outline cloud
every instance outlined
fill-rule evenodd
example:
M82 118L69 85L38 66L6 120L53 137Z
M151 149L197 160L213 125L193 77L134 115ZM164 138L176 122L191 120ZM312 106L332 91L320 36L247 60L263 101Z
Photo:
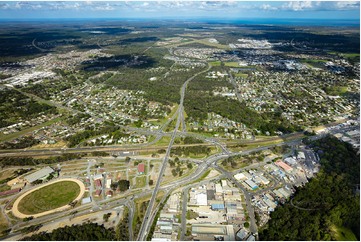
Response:
M314 8L313 3L314 5L314 2L308 1L293 1L291 2L285 3L282 7L282 9L287 10L295 11L299 11L308 10Z
M0 10L17 10L62 11L70 10L83 11L117 11L121 12L144 11L148 11L164 13L172 12L177 13L179 12L198 13L218 12L226 14L251 11L284 12L321 11L351 11L360 9L360 3L357 1L311 1L267 2L248 1L248 2L233 0L235 1L207 1L199 0L191 1L173 0L123 1L91 1L87 0L83 1L36 1L0 2Z
M360 9L360 2L346 1L338 1L340 2L335 2L334 4L336 9L341 10L355 10Z
M282 5L281 8L282 10L295 11L341 11L352 10L356 10L360 9L360 3L357 1L292 1Z
M93 9L93 10L100 11L111 11L115 10L115 7L113 6L109 3L105 4L104 6L104 4L95 6Z
M7 10L11 8L11 6L7 3L0 3L0 9L3 10Z
M259 8L262 10L277 10L277 7L272 6L269 4L262 4Z

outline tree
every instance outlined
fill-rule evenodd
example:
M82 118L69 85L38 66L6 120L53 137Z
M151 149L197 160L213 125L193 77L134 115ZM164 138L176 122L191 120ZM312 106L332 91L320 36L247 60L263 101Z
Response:
M112 182L110 186L110 187L114 192L118 187L118 183L116 182Z
M193 167L192 163L187 163L187 167L188 169L192 169Z
M128 180L119 180L118 182L118 186L120 191L125 191L129 189L130 183Z
M103 214L103 218L104 222L108 222L109 219L111 215L111 213L105 213L107 214Z
M173 160L169 159L169 163L170 167L175 167L175 162Z
M154 181L153 180L149 180L149 184L151 187L154 183Z
M116 240L115 231L112 229L108 229L103 226L105 225L99 225L95 223L84 223L81 225L77 225L67 226L60 228L58 228L49 233L45 232L41 232L37 234L33 234L32 236L23 238L22 240L27 241L111 241Z

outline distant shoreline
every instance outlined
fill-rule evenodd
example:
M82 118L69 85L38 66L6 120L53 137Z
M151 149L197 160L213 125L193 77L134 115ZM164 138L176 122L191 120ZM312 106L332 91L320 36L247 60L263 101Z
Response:
M232 19L217 19L195 18L184 19L174 18L47 18L11 19L0 19L0 23L24 23L28 22L35 23L33 22L56 23L81 22L117 22L121 21L126 22L143 22L152 21L153 23L160 22L168 21L175 22L197 22L201 24L220 24L243 25L285 25L292 26L333 27L360 27L360 19L301 19L293 18L295 19L285 18L276 19L272 18L254 18Z

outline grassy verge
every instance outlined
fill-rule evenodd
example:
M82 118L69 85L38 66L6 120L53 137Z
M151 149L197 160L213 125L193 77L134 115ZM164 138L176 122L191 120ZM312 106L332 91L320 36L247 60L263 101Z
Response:
M150 241L152 239L156 225L161 212L163 209L163 208L167 201L170 195L168 195L168 197L163 201L165 202L161 203L158 211L155 217L149 232L147 236L147 241Z
M6 231L9 227L9 226L6 219L4 214L1 211L0 214L0 237L3 236L5 236L7 234Z
M139 230L143 221L144 215L146 212L148 205L149 202L151 198L151 195L147 196L137 199L134 200L135 204L135 210L133 219L132 223L133 231L133 238L135 238L138 236ZM154 205L156 208L157 204L159 198L163 197L164 193L165 192L162 191L158 192L156 201Z
M206 171L201 177L196 180L195 179L192 183L191 181L191 184L197 183L203 180L210 174L211 170L210 169Z

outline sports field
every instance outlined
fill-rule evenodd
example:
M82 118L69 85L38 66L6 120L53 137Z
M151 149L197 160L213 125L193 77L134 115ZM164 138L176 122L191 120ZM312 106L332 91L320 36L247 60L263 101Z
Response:
M79 195L80 191L80 186L76 182L70 181L61 181L45 186L32 192L24 197L19 201L18 208L19 212L27 215L31 215L40 213L44 212L61 207L68 204L74 200Z

